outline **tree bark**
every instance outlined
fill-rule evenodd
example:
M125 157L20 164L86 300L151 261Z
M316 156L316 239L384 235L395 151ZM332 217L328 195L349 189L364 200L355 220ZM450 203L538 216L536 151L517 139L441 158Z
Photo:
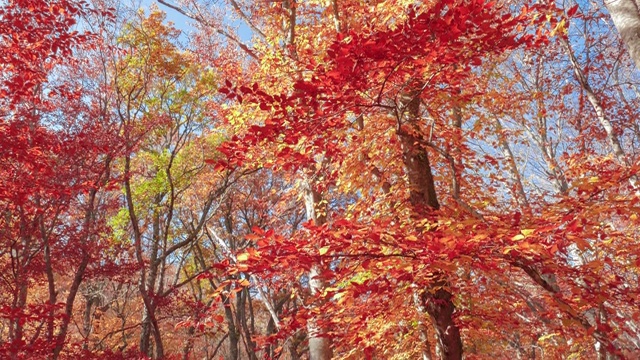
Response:
M401 106L398 118L401 128L404 124L411 130L399 133L403 151L403 160L410 187L410 202L417 212L438 210L440 206L438 200L427 150L415 139L418 134L413 135L411 131L418 131L418 123L420 119L420 91L414 91L404 94L401 98ZM432 320L437 335L438 345L441 350L441 359L462 359L463 348L459 330L453 319L453 314L455 307L452 301L452 295L446 288L446 282L438 278L430 287L422 292L421 297L424 307ZM435 277L444 277L444 275L434 272Z
M419 337L421 342L421 346L422 360L432 360L431 345L429 340L429 336L427 327L422 320L418 320L418 325ZM414 306L416 306L417 310L422 313L427 313L427 309L423 307L424 301L420 298L420 294L415 290L413 293Z
M569 42L564 38L560 38L561 43L565 47L578 82L587 95L587 98L591 104L602 127L604 129L612 151L617 161L623 166L629 166L629 162L620 142L618 135L606 114L599 98L592 89L588 80L584 74L583 70L574 54L573 50ZM634 175L629 178L629 182L633 189L638 193L638 177ZM637 16L637 7L636 14Z
M315 319L308 320L309 352L310 360L327 360L332 358L331 340L325 336L326 329L321 328ZM326 216L325 211L322 205L322 198L319 192L315 190L310 180L307 180L305 185L304 194L305 207L308 220L313 220L316 226L320 226L324 224L326 220ZM318 277L322 270L323 264L318 263L312 265L309 274L309 286L312 297L322 292L325 286L324 281Z
M410 202L415 207L422 207L427 206L436 211L440 206L438 201L429 159L427 150L416 141L416 136L409 132L403 132L399 135L402 146L403 154L403 161L409 182L410 190ZM419 92L410 92L402 96L401 112L400 116L402 121L406 124L410 131L416 130L417 125L420 115L420 103Z
M640 70L640 12L637 3L633 0L607 0L604 3L611 16L613 22L629 52L631 58L634 62L638 70Z
M231 303L229 297L224 294L223 299L225 317L227 321L229 341L229 351L224 358L227 360L236 360L240 358L239 347L240 340L239 331L236 325L234 314L231 307ZM226 288L227 294L230 289L228 285Z
M504 157L507 161L508 167L508 173L511 179L513 185L513 189L512 191L515 199L522 211L531 217L531 208L525 191L520 172L519 172L516 161L508 141L503 131L502 125L499 119L495 117L494 121L500 146Z
M155 313L156 308L154 299L149 296L155 293L158 270L158 265L157 261L159 248L160 236L160 215L157 209L159 207L161 199L158 195L153 205L156 209L154 212L152 225L153 233L149 266L148 275L146 278L146 283L145 290L149 298L148 307L146 301L143 311L140 339L140 350L150 356L152 355L151 335L153 330L152 325L151 313Z

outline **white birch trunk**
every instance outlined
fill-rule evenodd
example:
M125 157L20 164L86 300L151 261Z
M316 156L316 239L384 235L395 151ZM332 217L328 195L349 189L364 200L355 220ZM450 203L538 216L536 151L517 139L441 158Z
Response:
M332 358L331 340L324 335L325 329L318 325L316 319L310 319L307 326L309 341L309 360L328 360ZM320 226L324 224L326 220L326 215L323 209L321 195L314 189L310 179L305 182L304 195L304 199L307 219L312 220L316 226ZM317 277L322 271L323 264L313 264L308 274L310 291L312 296L322 292L325 286L324 282Z
M627 48L631 57L635 64L637 69L640 70L640 12L637 3L633 0L606 0L604 3L611 16L614 24L621 36L623 41Z

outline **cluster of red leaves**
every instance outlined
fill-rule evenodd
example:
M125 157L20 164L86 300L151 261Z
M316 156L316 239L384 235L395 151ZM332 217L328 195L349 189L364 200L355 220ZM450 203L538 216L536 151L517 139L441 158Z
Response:
M531 13L514 16L490 3L481 0L467 2L443 1L424 12L409 11L407 21L390 30L361 33L338 34L338 39L329 46L324 64L318 64L312 60L305 68L312 73L294 83L292 91L279 94L270 94L260 89L259 84L234 86L229 80L220 90L227 98L258 105L261 110L269 111L270 115L263 125L254 125L244 134L223 145L220 150L228 159L218 163L222 167L242 164L248 147L264 143L280 143L288 145L277 154L279 165L288 170L308 167L313 164L315 155L322 154L338 161L342 155L339 143L344 135L343 129L351 125L344 115L348 112L357 115L366 109L387 107L384 102L392 93L423 83L421 97L426 98L454 90L467 75L472 66L480 65L483 58L523 46L533 47L545 42L545 38L526 34L520 35L532 21ZM309 139L301 152L290 149L303 137ZM371 99L363 96L363 89L377 89L378 97Z

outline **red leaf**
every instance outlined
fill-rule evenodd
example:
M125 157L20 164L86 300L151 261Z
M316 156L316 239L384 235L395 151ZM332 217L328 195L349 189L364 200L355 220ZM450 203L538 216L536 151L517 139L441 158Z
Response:
M185 328L191 326L193 322L192 321L188 319L188 320L181 321L175 324L175 327L174 327L176 330L181 328Z

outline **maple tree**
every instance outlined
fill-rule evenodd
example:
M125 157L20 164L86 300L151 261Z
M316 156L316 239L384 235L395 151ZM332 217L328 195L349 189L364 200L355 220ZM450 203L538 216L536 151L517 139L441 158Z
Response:
M83 280L89 277L97 262L106 265L110 259L103 252L110 247L105 222L111 202L108 192L112 183L111 166L120 149L113 145L112 123L104 120L96 110L82 101L83 90L71 79L56 74L74 66L73 51L88 45L89 37L72 29L78 16L94 12L87 4L74 2L12 2L3 3L0 15L2 66L0 129L2 136L0 181L2 190L0 195L2 238L2 311L3 327L1 353L5 358L57 358L75 351L68 336L77 296Z
M499 358L511 353L520 358L636 358L640 352L638 298L638 126L637 11L630 2L566 2L353 0L253 2L159 1L160 6L191 18L193 29L181 33L155 5L145 12L114 1L29 1L7 1L0 7L0 244L0 353L3 358L200 358L421 359Z

